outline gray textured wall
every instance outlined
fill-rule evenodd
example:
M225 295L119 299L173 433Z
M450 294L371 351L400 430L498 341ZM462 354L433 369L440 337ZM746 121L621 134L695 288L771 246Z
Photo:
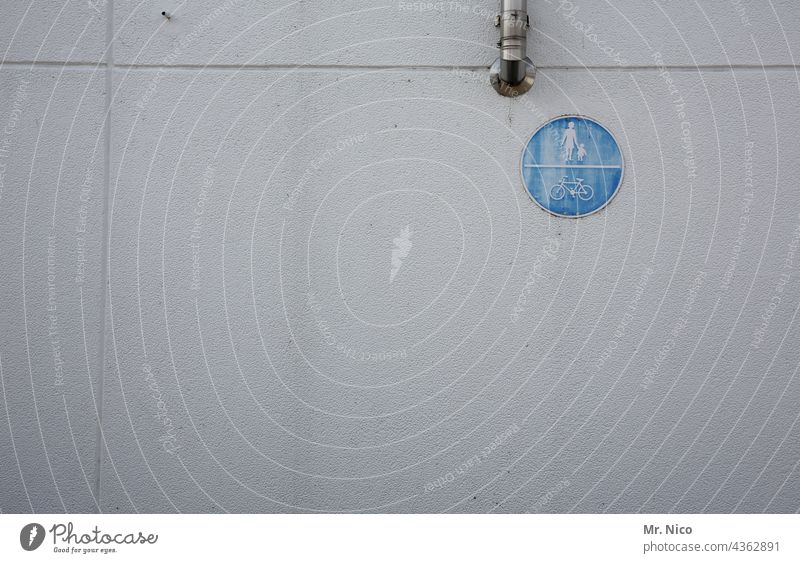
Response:
M800 8L795 1L531 0L530 54L540 67L535 88L521 100L501 98L489 87L487 67L495 57L494 2L217 1L24 1L0 7L0 392L0 511L121 511L794 512L800 508L800 403L798 298L800 294L800 160L798 156ZM538 125L564 112L592 115L616 134L628 165L621 192L606 210L580 221L550 217L529 200L518 174L522 146ZM408 226L412 248L392 278L392 242Z

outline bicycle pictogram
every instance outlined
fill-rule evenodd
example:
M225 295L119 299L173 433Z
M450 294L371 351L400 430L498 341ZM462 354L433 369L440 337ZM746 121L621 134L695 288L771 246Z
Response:
M551 187L550 192L550 197L557 201L562 199L568 194L573 198L578 198L584 201L589 201L594 196L594 191L592 187L583 183L583 178L575 178L576 181L572 182L567 181L567 176L563 176L558 184Z

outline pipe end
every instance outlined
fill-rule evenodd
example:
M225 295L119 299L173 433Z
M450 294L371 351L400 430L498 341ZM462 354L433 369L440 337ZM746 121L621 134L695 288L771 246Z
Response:
M535 79L536 69L532 61L526 57L522 63L524 63L524 74L521 73L520 80L517 84L511 84L501 79L501 72L507 75L508 69L503 69L503 60L499 58L495 60L490 69L490 81L494 89L501 95L508 97L515 97L524 94L532 88Z

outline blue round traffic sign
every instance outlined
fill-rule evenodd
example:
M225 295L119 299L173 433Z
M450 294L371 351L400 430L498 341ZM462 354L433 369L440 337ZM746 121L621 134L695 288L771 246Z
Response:
M556 118L541 126L533 135L525 147L521 161L523 181L530 196L543 209L558 216L575 218L589 215L605 207L617 193L623 179L624 163L620 148L612 134L604 127L592 119L583 116L571 115Z

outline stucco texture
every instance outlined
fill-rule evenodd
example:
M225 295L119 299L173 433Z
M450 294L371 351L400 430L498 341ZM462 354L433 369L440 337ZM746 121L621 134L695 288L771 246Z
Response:
M500 97L490 86L488 67L496 56L495 2L219 1L50 1L4 3L0 10L0 493L0 512L795 512L800 510L800 201L797 133L800 127L800 76L794 56L800 43L800 7L793 1L530 0L529 55L539 67L533 90L515 99ZM625 159L624 180L614 200L600 212L577 220L548 215L527 196L519 170L523 148L537 127L562 114L588 115L613 133Z

